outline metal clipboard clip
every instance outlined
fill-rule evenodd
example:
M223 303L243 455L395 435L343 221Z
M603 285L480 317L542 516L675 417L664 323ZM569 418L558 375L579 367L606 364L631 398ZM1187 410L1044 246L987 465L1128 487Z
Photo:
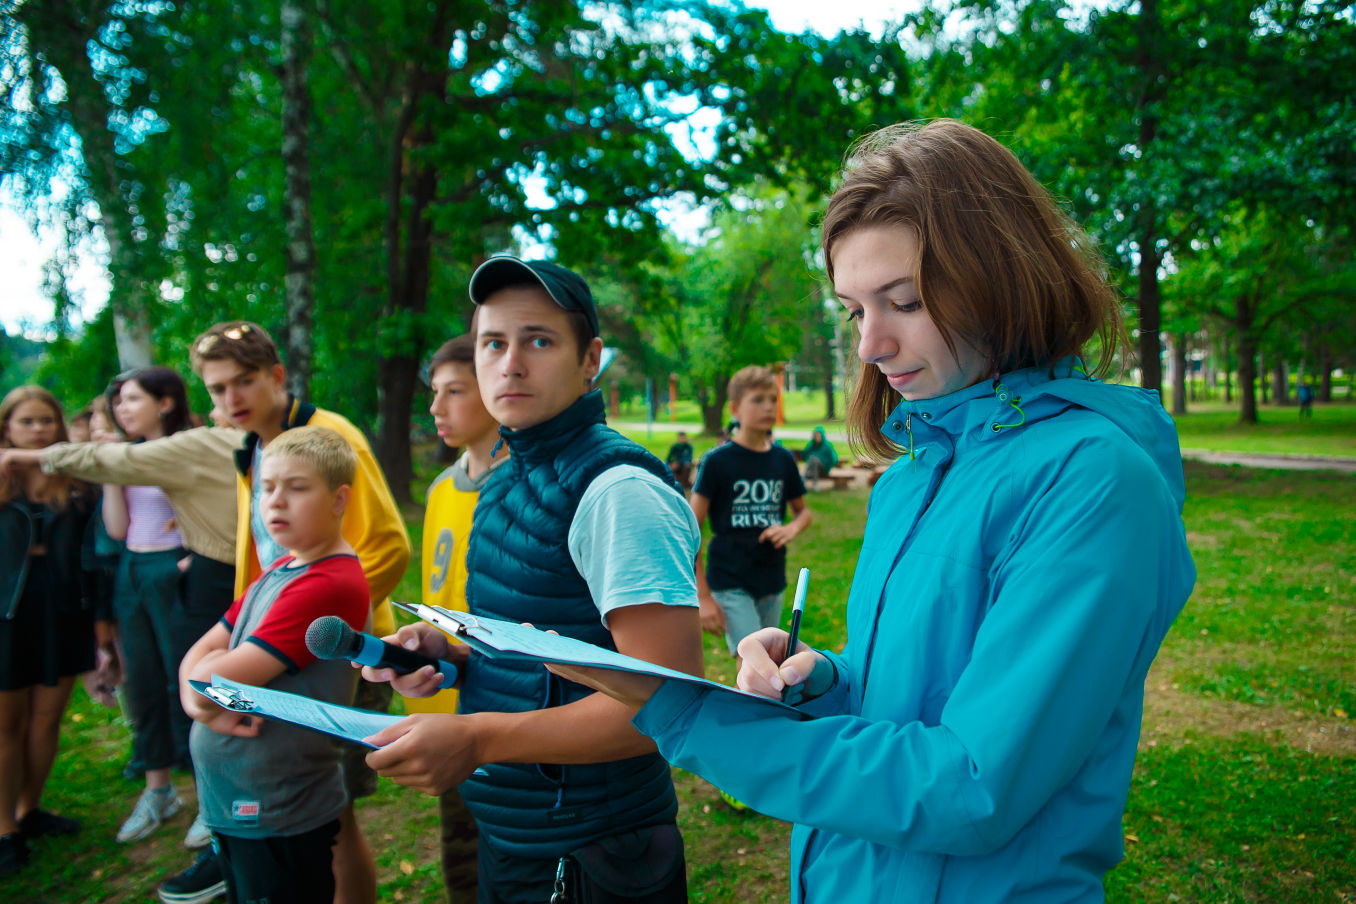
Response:
M258 706L241 691L234 688L208 686L203 688L203 693L216 704L226 709L238 712L250 712L255 710Z
M470 636L470 631L474 630L485 634L493 634L492 630L480 623L477 617L467 612L455 612L434 605L431 609L458 623L456 633L463 636Z

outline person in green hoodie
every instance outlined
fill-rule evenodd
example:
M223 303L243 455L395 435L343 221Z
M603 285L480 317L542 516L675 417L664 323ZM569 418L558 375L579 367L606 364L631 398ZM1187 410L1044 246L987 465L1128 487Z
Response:
M823 426L815 426L809 442L804 449L802 455L805 466L805 477L812 482L812 489L817 489L817 482L821 477L825 477L840 461L832 444L828 441Z

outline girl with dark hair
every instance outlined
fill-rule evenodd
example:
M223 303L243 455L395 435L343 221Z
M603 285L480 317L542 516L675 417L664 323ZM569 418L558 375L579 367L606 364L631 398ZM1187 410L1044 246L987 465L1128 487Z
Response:
M1099 353L1098 374L1111 366L1122 336L1117 302L1087 241L1011 153L983 132L953 121L886 129L857 147L823 218L823 248L835 291L856 331L861 373L849 411L849 435L875 457L897 459L875 486L847 608L848 641L842 652L788 646L786 631L765 628L740 643L739 687L800 709L752 706L732 695L615 671L551 667L640 709L634 723L668 759L764 813L792 821L791 900L927 902L1101 901L1103 877L1124 855L1121 824L1140 728L1145 674L1196 579L1181 519L1184 481L1175 431L1155 392L1095 380L1082 356Z
M9 478L0 473L0 877L18 870L28 861L27 839L78 831L77 821L40 809L40 798L58 749L60 721L77 675L95 667L95 630L81 568L81 545L94 504L92 488L68 478L29 472ZM14 389L0 401L0 448L40 449L67 438L61 406L46 390L31 385Z
M146 789L116 835L119 842L140 841L183 807L170 780L170 770L175 764L186 765L189 721L176 699L180 644L175 642L175 621L182 606L180 561L186 553L171 502L161 487L150 485L120 487L106 484L101 513L109 536L126 544L115 579L114 602L125 665L125 697L133 731L133 761L145 770ZM174 371L161 367L151 367L118 376L109 390L113 418L120 431L134 443L157 440L191 426L184 382Z

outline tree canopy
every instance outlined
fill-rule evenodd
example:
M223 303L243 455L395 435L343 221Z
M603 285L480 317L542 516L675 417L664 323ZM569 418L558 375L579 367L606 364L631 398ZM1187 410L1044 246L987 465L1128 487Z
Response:
M726 376L741 363L789 358L832 372L813 222L850 141L876 126L927 116L956 116L1003 139L1101 243L1114 281L1134 304L1142 382L1159 386L1159 331L1223 330L1243 355L1259 354L1287 317L1242 318L1222 295L1245 247L1285 248L1292 279L1247 261L1261 295L1323 327L1295 329L1272 350L1329 370L1352 355L1351 271L1343 266L1356 190L1356 27L1348 3L1262 0L1140 0L1087 8L1059 0L931 5L883 33L782 34L763 12L731 2L556 2L289 0L278 5L194 0L106 0L72 4L27 2L5 6L0 52L0 169L7 191L71 243L95 231L108 247L111 307L77 331L61 273L74 251L59 252L52 278L55 334L38 376L78 398L120 367L152 361L187 370L187 340L214 321L236 316L262 322L284 346L301 392L348 415L371 434L397 495L407 496L420 364L433 347L466 328L465 278L490 253L550 254L591 274L630 370L661 378L677 372L718 424ZM703 241L681 242L663 227L674 202L715 211Z

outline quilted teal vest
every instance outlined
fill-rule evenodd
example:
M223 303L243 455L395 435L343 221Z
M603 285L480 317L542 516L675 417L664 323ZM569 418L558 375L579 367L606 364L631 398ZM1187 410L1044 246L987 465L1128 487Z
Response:
M584 492L595 477L614 465L631 464L651 472L679 491L667 467L649 452L606 426L601 392L588 392L558 416L524 431L500 430L513 455L481 489L467 551L467 601L472 614L530 624L615 650L584 580L575 567L567 547L568 530ZM655 753L606 763L581 765L499 763L485 765L485 776L471 777L459 788L477 823L506 853L535 858L557 857L597 839L628 830L672 821L677 811L668 764ZM541 665L473 655L464 672L460 702L461 712L521 712L570 703L593 692L549 673Z

